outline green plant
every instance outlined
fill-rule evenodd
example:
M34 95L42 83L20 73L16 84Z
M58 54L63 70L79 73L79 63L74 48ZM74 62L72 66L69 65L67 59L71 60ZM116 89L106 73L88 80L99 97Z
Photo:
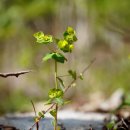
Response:
M106 124L106 126L107 130L117 130L116 122L113 120L112 120Z
M74 70L68 70L68 74L65 76L71 76L72 80L72 82L67 86L64 85L64 80L63 82L62 76L58 76L58 69L57 64L60 63L62 64L66 62L67 60L66 56L65 58L65 53L71 53L74 47L74 42L78 41L77 40L76 34L74 29L72 27L68 27L64 33L63 34L63 38L61 39L56 38L51 35L46 35L42 32L38 32L34 34L35 39L36 37L36 42L43 45L47 46L50 52L46 54L43 58L43 61L46 61L52 59L54 62L54 67L55 71L54 74L55 84L54 88L49 90L48 96L48 100L46 104L51 104L51 106L45 111L40 112L39 111L38 116L35 117L35 122L31 128L32 130L33 126L37 125L40 120L41 119L45 117L45 113L49 112L52 116L54 119L53 123L54 127L54 130L58 130L60 129L57 124L57 115L59 107L69 102L63 97L68 90L75 82L78 78L79 79L83 80L83 76L84 72L88 69L93 62L95 60L92 60L90 64L79 74ZM51 44L50 45L52 44L56 46L55 49L51 49L48 47L51 47L47 45Z

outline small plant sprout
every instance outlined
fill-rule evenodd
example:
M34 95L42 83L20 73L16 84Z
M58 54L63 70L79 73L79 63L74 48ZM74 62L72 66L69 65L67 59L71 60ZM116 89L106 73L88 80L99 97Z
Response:
M38 32L34 34L35 39L36 37L36 42L43 45L47 46L49 51L43 58L42 60L44 61L53 60L54 62L54 77L55 81L54 88L50 89L48 93L48 99L46 103L46 104L50 104L50 107L45 111L39 112L38 116L36 116L35 121L35 122L31 128L30 129L30 130L36 125L37 125L40 120L44 118L46 113L49 112L54 119L53 122L54 130L60 130L60 128L58 126L57 115L59 107L62 106L68 102L68 101L65 100L64 95L68 90L76 81L78 79L84 80L83 79L83 75L85 72L91 65L95 60L94 58L87 67L79 74L74 70L68 70L67 75L59 76L58 75L58 68L57 64L59 63L63 64L68 61L64 54L66 53L70 53L72 52L74 48L74 44L77 40L77 37L75 31L72 27L68 27L63 34L63 38L59 39L51 35L47 35L42 32ZM65 86L62 77L64 77L65 76L71 76L69 77L73 79L72 80L68 86ZM53 43L56 47L56 49L52 50L48 47Z

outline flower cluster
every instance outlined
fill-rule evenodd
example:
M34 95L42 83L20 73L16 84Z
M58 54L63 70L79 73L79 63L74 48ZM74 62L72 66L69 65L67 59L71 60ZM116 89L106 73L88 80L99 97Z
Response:
M64 52L72 52L72 50L74 47L73 43L76 41L77 41L77 39L74 29L72 27L68 27L66 31L65 31L63 35L64 37L64 39L63 40L59 40L58 43L58 47Z
M51 35L44 35L44 33L40 31L40 32L35 33L34 36L35 37L37 41L35 42L40 43L46 44L54 42L53 41L53 39Z
M72 27L68 27L64 33L63 36L65 38L56 40L56 44L60 50L66 53L67 52L72 52L72 51L74 47L73 43L76 41L77 41L77 39L75 31ZM46 35L42 32L41 31L36 33L35 32L34 37L35 37L37 41L35 42L39 43L46 44L52 43L54 38L50 35Z

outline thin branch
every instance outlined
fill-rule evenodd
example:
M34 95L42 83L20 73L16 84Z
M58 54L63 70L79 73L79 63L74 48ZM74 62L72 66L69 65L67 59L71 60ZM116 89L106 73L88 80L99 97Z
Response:
M57 78L60 77L58 78L63 77L72 76L67 74L66 75L62 75L57 77Z
M18 78L20 75L26 74L32 71L33 70L28 70L26 71L15 72L7 73L0 73L0 77L6 78L10 76L14 76Z
M35 115L36 117L36 114L37 116L36 111L33 101L31 99L31 104L32 104Z
M73 83L76 83L74 82L78 79L75 79L65 88L64 93L66 93L70 87L71 87Z
M95 58L91 60L89 64L82 72L83 75L91 66L96 60L96 58Z
M18 130L16 127L12 126L4 125L0 125L0 130Z
M45 114L51 110L56 104L55 103L53 104L45 111L42 112ZM42 114L39 118L39 120L35 122L29 130L33 130L32 129L42 118Z
M32 100L31 101L34 111L36 117L37 115L36 111L35 106ZM36 130L39 130L39 122L37 122L36 125Z
M83 74L89 69L91 65L95 62L96 58L93 58L95 59L91 60L90 64L81 72ZM66 93L68 89L72 86L73 82L74 84L76 80L80 78L80 74L78 77L77 75L77 78L72 81L66 88L64 92L65 93ZM53 104L45 111L42 112L45 114L53 108L56 104L55 102L54 104ZM38 122L42 119L42 115L40 118L39 116L39 120L33 124L31 128L28 130L32 130L32 129L36 124Z
M94 59L90 61L89 65L81 72L82 75L89 69L94 62L95 62L96 58L94 58ZM74 84L76 80L80 78L80 74L78 77L77 75L77 78L72 81L66 88L64 92L65 93L66 93L68 89L72 86L73 82Z
M126 123L122 117L121 119L122 123L128 128L129 128L127 124Z

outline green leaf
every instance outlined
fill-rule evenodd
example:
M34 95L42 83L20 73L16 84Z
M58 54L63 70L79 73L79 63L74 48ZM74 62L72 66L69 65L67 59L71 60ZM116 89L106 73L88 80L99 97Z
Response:
M54 98L50 98L52 99L47 103L44 105L53 104L55 103L59 105L63 105L68 102L64 102L64 101L62 97L52 97Z
M55 103L59 105L60 106L70 103L70 101L68 100L65 101L62 97L57 97L59 98L54 98L53 101L53 103Z
M46 60L52 59L52 58L54 54L55 53L50 53L46 54L43 58L43 61L48 61Z
M82 81L83 79L83 75L84 74L80 73L79 77Z
M48 97L52 99L55 98L63 97L63 93L64 94L62 90L54 88L50 90L48 95L50 96Z
M45 104L45 105L49 105L53 103L53 101L52 103L53 99L48 99L48 100Z
M52 119L51 123L54 127L55 125L55 121L53 120Z
M54 109L50 111L50 114L55 118L57 113L55 109Z
M57 61L58 62L63 63L68 60L64 57L64 55L60 53L50 53L46 54L43 58L43 61L48 61L46 60L53 59Z
M53 42L53 39L51 35L44 35L44 33L42 32L38 32L33 35L35 37L37 41L35 42L39 43L48 44Z
M57 103L59 105L64 105L64 101L63 98L59 97L60 98L55 98L54 101L54 103Z
M72 78L76 80L77 76L77 75L76 71L69 70L68 72L72 77Z
M110 129L114 128L115 122L116 121L113 121L109 122L106 126L108 129Z
M38 115L39 117L44 118L44 113L43 112L39 112Z
M54 53L52 57L52 58L58 62L63 63L68 60L64 57L64 55L60 53Z
M57 77L57 80L58 78L60 88L64 91L65 86L63 80L61 78Z

